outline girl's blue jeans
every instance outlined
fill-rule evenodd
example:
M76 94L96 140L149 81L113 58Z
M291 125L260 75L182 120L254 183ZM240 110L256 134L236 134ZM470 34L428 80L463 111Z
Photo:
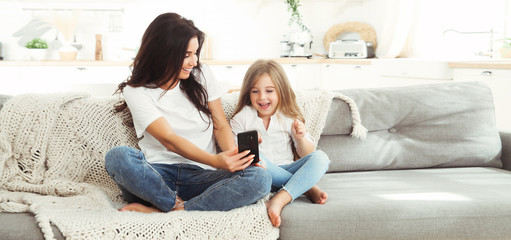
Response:
M254 203L266 196L271 191L271 175L262 168L251 166L243 170L231 173L223 170L207 170L191 164L150 164L141 151L127 146L119 146L109 150L105 156L105 166L108 173L121 189L124 199L130 203L136 202L155 207L164 212L168 212L174 207L177 195L185 201L185 210L210 211L226 211Z
M260 160L264 162L259 164L265 166L268 172L270 172L272 179L272 186L273 190L286 190L291 196L293 200L300 196L314 186L327 171L330 162L328 157L322 150L316 150L308 155L290 164L277 166L269 161L264 160L263 155Z

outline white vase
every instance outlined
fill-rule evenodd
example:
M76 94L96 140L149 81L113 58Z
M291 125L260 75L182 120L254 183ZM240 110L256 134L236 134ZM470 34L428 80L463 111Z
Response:
M34 61L41 61L46 59L47 55L47 49L28 49L29 55L31 60Z
M65 61L72 61L76 60L77 54L77 49L69 44L70 43L65 43L59 50L59 52L60 60Z

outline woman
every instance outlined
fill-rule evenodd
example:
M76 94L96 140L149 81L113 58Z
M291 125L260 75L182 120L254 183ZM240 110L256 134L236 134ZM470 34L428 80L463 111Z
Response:
M125 101L116 107L119 112L126 107L130 108L137 137L142 138L139 142L140 151L126 146L115 147L106 154L105 159L107 171L121 189L125 200L130 203L119 210L146 212L180 210L214 210L225 211L251 204L266 196L270 192L271 176L262 168L250 166L254 155L247 155L248 151L238 153L229 124L226 119L220 98L226 91L213 79L210 70L199 63L199 55L204 39L204 34L194 26L193 22L173 13L165 13L157 17L148 27L143 37L140 49L134 61L132 75L127 81L120 84L118 91L124 94ZM214 140L224 152L216 154Z

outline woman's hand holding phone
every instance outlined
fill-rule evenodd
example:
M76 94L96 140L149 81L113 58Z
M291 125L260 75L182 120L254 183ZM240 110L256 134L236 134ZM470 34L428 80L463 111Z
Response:
M216 164L217 162L216 168L225 170L231 172L242 170L248 167L253 162L255 155L251 154L249 150L243 151L240 153L238 153L238 148L233 148L235 149L225 151L220 153L216 155L217 159Z
M254 154L255 156L253 161L252 164L259 162L259 150L258 146L260 141L260 137L257 131L255 130L251 130L253 131L249 131L238 133L237 136L239 152L242 152L246 150L250 150L250 154Z

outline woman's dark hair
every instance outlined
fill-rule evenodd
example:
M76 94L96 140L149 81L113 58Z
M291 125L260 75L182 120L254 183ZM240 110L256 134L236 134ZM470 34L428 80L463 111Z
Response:
M142 40L141 45L132 65L132 73L130 77L119 85L115 93L122 93L125 86L137 87L158 88L164 85L169 81L172 81L169 87L174 86L178 79L185 57L190 39L197 37L199 44L197 51L197 58L199 58L205 35L194 25L193 21L186 19L175 13L164 13L155 18L145 31ZM198 110L204 113L211 119L211 113L207 105L208 95L199 78L203 75L200 69L200 63L197 59L197 65L194 69L198 74L190 74L188 79L181 81L180 87L188 98ZM116 105L115 110L119 112L124 110L127 106L126 102L122 100Z

